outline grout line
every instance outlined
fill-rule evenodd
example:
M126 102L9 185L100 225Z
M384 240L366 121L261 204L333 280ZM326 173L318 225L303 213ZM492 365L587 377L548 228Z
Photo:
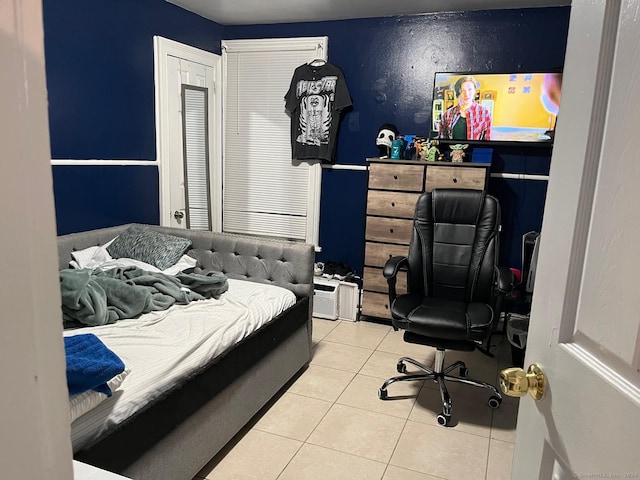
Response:
M385 479L384 478L391 464L388 462L385 467L384 472L383 470L382 475L381 479ZM393 452L392 455L393 457Z
M401 431L396 441L390 457L387 466L390 465L394 455L395 454L403 434L404 434L407 425L409 421L409 417L410 417L418 397L416 396L413 403L411 410L410 409L409 414L405 420ZM418 391L418 396L420 392L421 391ZM386 473L386 468L385 471Z
M300 451L306 443L307 442L301 442L301 443L297 450L296 451L289 460L284 466L278 475L277 474L276 480L280 478L296 456L297 456ZM283 438L287 438L289 437L285 437Z
M489 437L489 441L487 445L487 458L485 464L485 480L493 480L488 478L489 471L488 468L490 459L491 441L491 437Z
M334 452L365 460L385 465L388 465L389 463L355 454L338 450L337 449L322 445L320 445L308 442L304 442L305 445L307 445L324 449Z
M393 418L399 419L408 420L408 416L407 418L382 412L367 410L369 409L339 403L336 401L335 405L339 405L337 406L352 408L361 411L378 414ZM418 422L416 423L420 423L422 422Z
M375 347L367 347L345 343L340 342L331 340L327 340L326 338L321 341L337 345L341 345L351 347L369 350L372 350L373 352L377 351Z

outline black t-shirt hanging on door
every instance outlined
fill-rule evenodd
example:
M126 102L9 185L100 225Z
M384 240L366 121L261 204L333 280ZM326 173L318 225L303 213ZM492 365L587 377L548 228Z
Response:
M291 115L291 128L292 158L297 159L320 159L326 161L332 161L334 156L339 120L341 111L352 104L342 71L336 66L329 63L323 65L313 66L306 63L295 69L289 90L284 98L286 102L285 108Z

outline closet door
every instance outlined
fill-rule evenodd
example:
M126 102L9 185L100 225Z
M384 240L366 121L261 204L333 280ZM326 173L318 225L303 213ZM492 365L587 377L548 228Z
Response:
M222 206L222 75L221 56L161 37L154 36L154 50L157 154L160 177L160 217L161 225L174 227L220 231Z

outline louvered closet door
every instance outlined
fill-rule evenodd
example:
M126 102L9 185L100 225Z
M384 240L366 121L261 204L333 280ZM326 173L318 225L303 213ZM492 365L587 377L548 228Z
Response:
M285 111L284 97L289 87L294 70L300 65L318 57L318 39L297 45L288 38L280 42L271 40L251 41L243 49L240 41L226 42L223 56L226 60L225 131L223 203L223 232L270 236L316 242L310 223L315 222L314 186L320 165L316 162L294 162L291 157L290 118Z

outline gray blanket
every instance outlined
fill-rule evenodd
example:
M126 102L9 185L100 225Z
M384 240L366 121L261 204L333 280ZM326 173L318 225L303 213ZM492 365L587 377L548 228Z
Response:
M60 271L60 279L63 319L65 327L80 326L94 326L107 324L123 319L134 318L143 313L158 310L164 310L175 304L186 304L193 301L217 297L229 289L226 276L216 271L206 275L198 274L181 274L175 277L159 273L148 272L136 267L110 269L105 271L84 269L78 270L69 269Z

